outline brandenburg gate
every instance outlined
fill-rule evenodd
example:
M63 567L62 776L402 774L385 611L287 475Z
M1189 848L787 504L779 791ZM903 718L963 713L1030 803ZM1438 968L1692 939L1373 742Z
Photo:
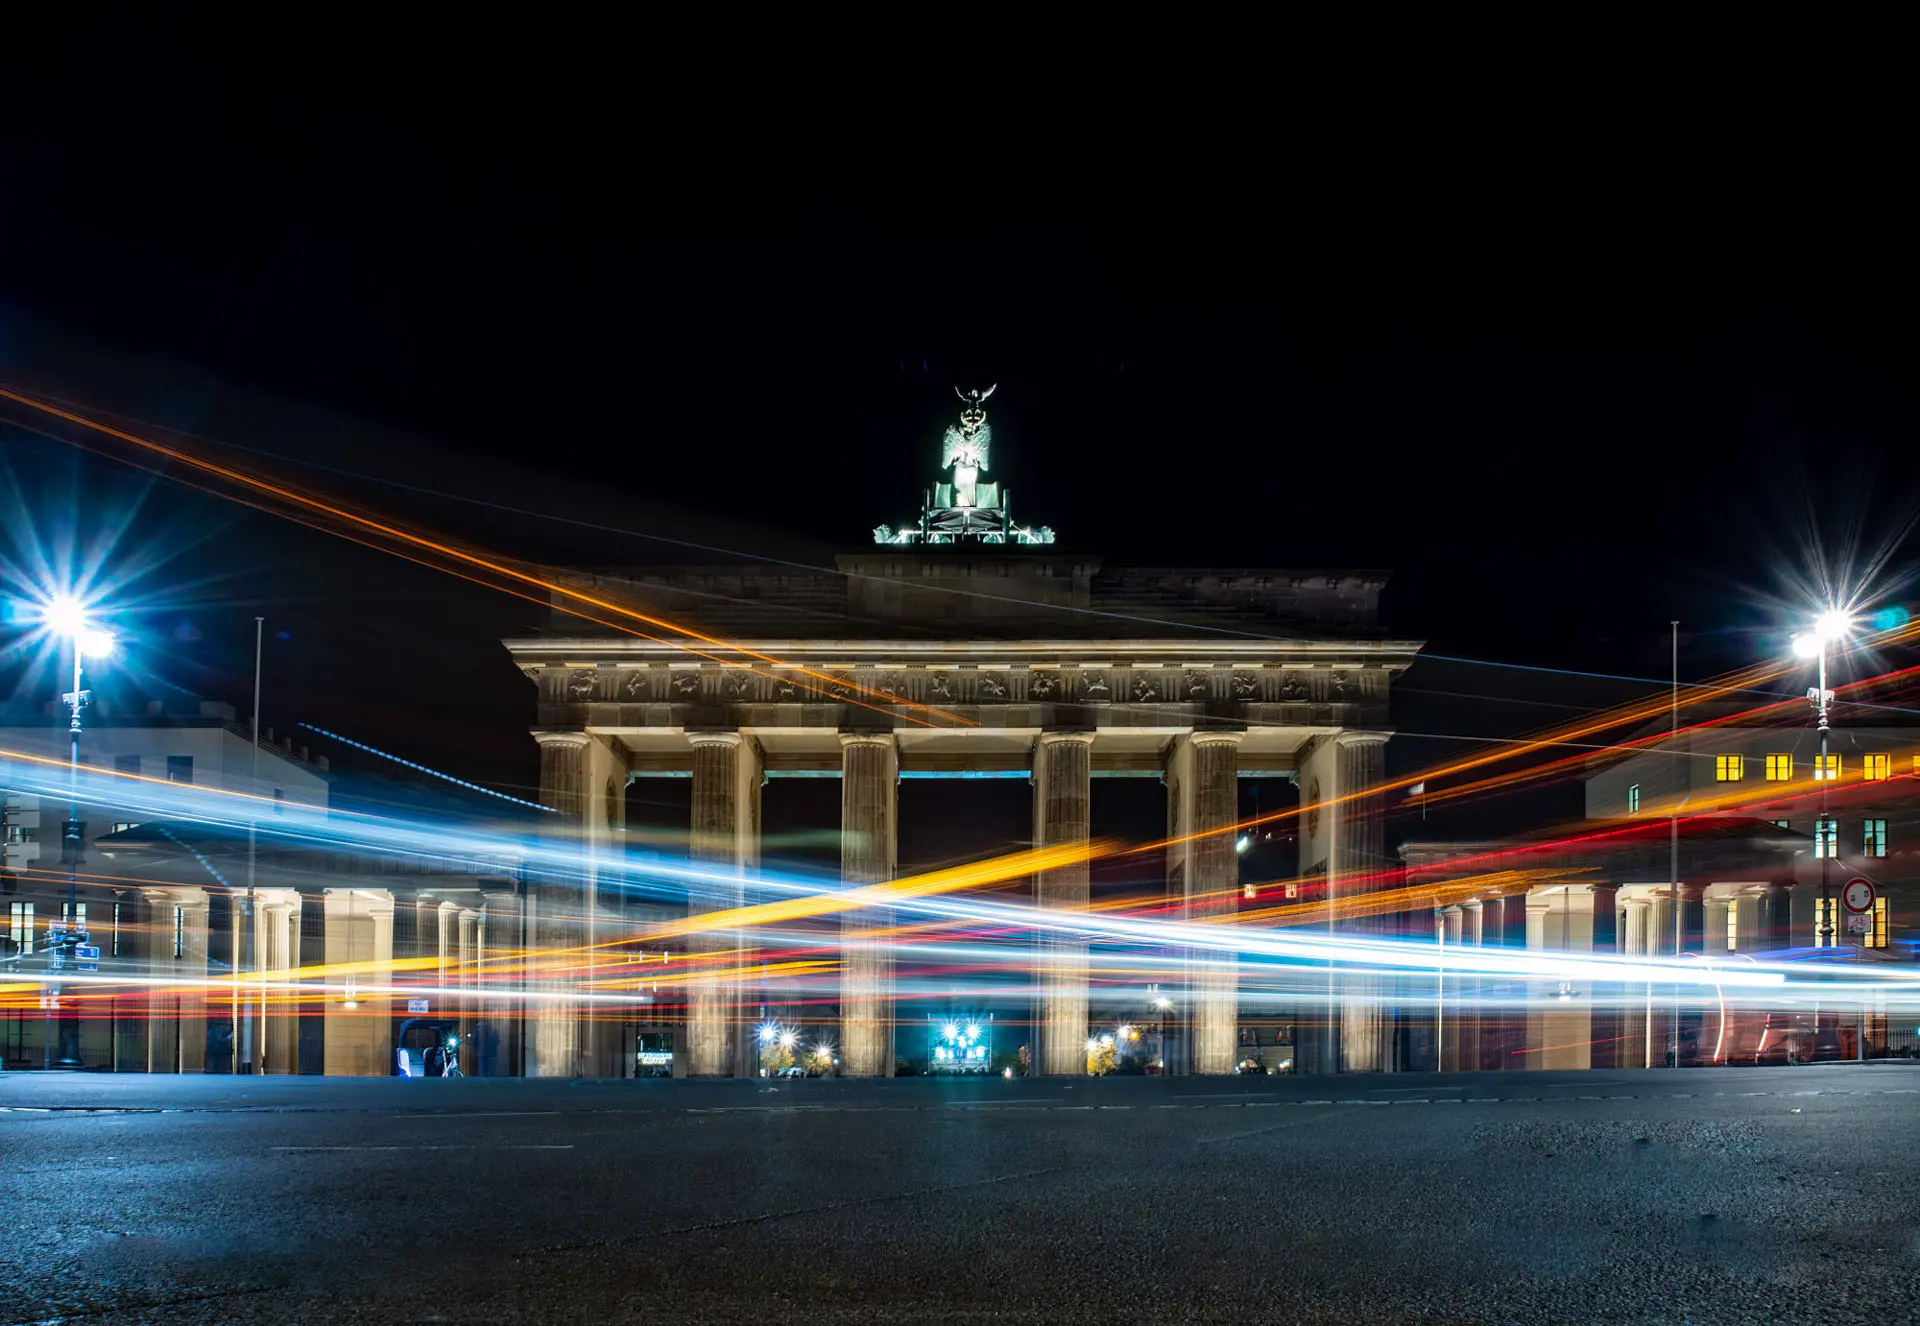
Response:
M504 642L536 688L542 802L572 818L590 851L611 849L631 780L660 773L691 776L693 856L744 873L758 865L761 791L768 776L802 771L841 778L841 877L851 887L896 875L896 787L902 773L1026 772L1033 786L1031 840L1040 847L1087 839L1095 784L1104 774L1160 775L1166 790L1166 824L1142 825L1142 836L1183 840L1167 851L1167 897L1189 919L1234 912L1240 893L1234 835L1215 832L1236 822L1238 777L1293 778L1308 809L1299 822L1301 874L1324 873L1336 898L1343 882L1372 876L1384 863L1379 799L1344 800L1381 780L1391 679L1412 662L1420 644L1386 638L1376 623L1382 572L1114 566L1056 543L1052 529L1016 524L1005 490L987 480L990 436L983 404L990 391L966 393L959 424L946 429L941 471L912 526L876 529L873 547L839 556L832 570L764 564L571 572L568 586L698 630L726 648L661 632L653 639L595 624L574 601L555 604L551 634ZM1081 1075L1089 1024L1087 945L1063 930L1037 948L1034 1072ZM888 1076L894 1065L891 956L882 948L852 943L842 952L839 1045L845 1075ZM720 978L690 989L683 1045L691 1075L748 1074L754 1062L737 990ZM1204 964L1184 1002L1192 1072L1231 1073L1238 1057L1237 985L1232 965ZM563 1002L530 1011L527 1072L544 1076L606 1073L615 1052L605 1035ZM535 948L603 942L621 925L622 902L591 887L545 884L526 901ZM1048 869L1033 880L1032 901L1067 914L1089 905L1088 867ZM1348 1014L1345 1067L1375 1067L1378 1037L1351 1034L1363 1011ZM872 913L845 913L848 934L874 926Z

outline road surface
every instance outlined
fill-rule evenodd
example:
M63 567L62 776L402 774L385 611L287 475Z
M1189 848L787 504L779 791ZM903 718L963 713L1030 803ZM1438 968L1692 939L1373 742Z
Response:
M1920 1321L1920 1065L1889 1063L1768 1069L1281 1078L688 1083L0 1075L0 1322L651 1322L1709 1322Z

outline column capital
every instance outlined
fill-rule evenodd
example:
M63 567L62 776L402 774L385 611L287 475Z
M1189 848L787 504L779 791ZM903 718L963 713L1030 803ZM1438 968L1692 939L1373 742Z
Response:
M881 746L891 748L896 744L896 737L891 733L869 732L850 732L844 731L839 734L839 740L843 750L849 747L862 745Z
M1383 744L1390 739L1393 733L1367 730L1344 730L1334 734L1333 740L1336 744L1344 746L1352 745Z
M1096 735L1093 731L1077 730L1058 730L1056 731L1043 731L1038 740L1041 745L1067 743L1092 744Z
M543 745L585 747L593 740L585 730L573 729L571 730L537 730L532 733L537 743Z
M745 739L739 731L713 730L715 731L693 731L686 734L691 745L696 746L714 746L739 747Z
M1239 731L1209 730L1196 730L1187 734L1187 739L1195 745L1238 745L1246 733Z

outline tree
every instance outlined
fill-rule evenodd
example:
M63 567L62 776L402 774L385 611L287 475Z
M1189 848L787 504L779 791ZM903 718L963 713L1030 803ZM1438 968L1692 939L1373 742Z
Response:
M1106 1075L1115 1071L1117 1065L1116 1046L1111 1038L1103 1037L1089 1043L1087 1054L1087 1071L1089 1075Z
M763 1046L761 1057L762 1068L769 1074L777 1074L795 1065L791 1047L776 1041Z

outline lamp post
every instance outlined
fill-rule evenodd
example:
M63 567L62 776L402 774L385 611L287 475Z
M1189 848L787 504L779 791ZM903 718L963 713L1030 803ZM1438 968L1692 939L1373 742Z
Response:
M1821 837L1827 825L1828 806L1830 709L1834 694L1828 687L1828 650L1831 645L1845 638L1852 626L1851 618L1840 609L1828 609L1817 616L1810 631L1794 637L1792 644L1796 656L1817 660L1817 685L1808 691L1807 697L1815 714L1819 745L1816 778L1821 784L1815 840L1817 854L1821 862L1821 898L1819 938L1823 947L1835 943L1830 889L1830 860L1832 854ZM1837 833L1833 846L1837 848Z
M79 817L79 751L82 728L82 710L91 696L83 688L83 659L109 657L116 644L114 636L91 621L83 603L63 595L48 602L42 617L52 632L67 639L72 649L71 690L62 697L69 709L69 814L63 826L62 857L67 874L67 901L60 938L49 946L51 951L57 944L61 966L74 962L78 949L90 936L80 925L76 877L83 856L84 826ZM78 1051L78 1017L59 1020L60 1049L54 1067L73 1070L81 1067ZM60 989L56 986L51 989L51 999L57 1004Z
M1796 656L1817 660L1817 684L1806 695L1815 714L1818 737L1818 759L1815 778L1821 784L1814 840L1820 867L1820 900L1817 943L1822 948L1836 945L1834 906L1830 883L1830 863L1838 844L1838 834L1829 819L1829 784L1833 781L1829 764L1830 708L1834 693L1828 687L1828 648L1846 637L1853 623L1847 612L1830 607L1816 616L1811 631L1794 637L1791 645ZM1837 1029L1831 1039L1832 1055L1823 1056L1823 1041L1828 1039L1821 1029L1819 1015L1816 1009L1815 1057L1838 1057Z

